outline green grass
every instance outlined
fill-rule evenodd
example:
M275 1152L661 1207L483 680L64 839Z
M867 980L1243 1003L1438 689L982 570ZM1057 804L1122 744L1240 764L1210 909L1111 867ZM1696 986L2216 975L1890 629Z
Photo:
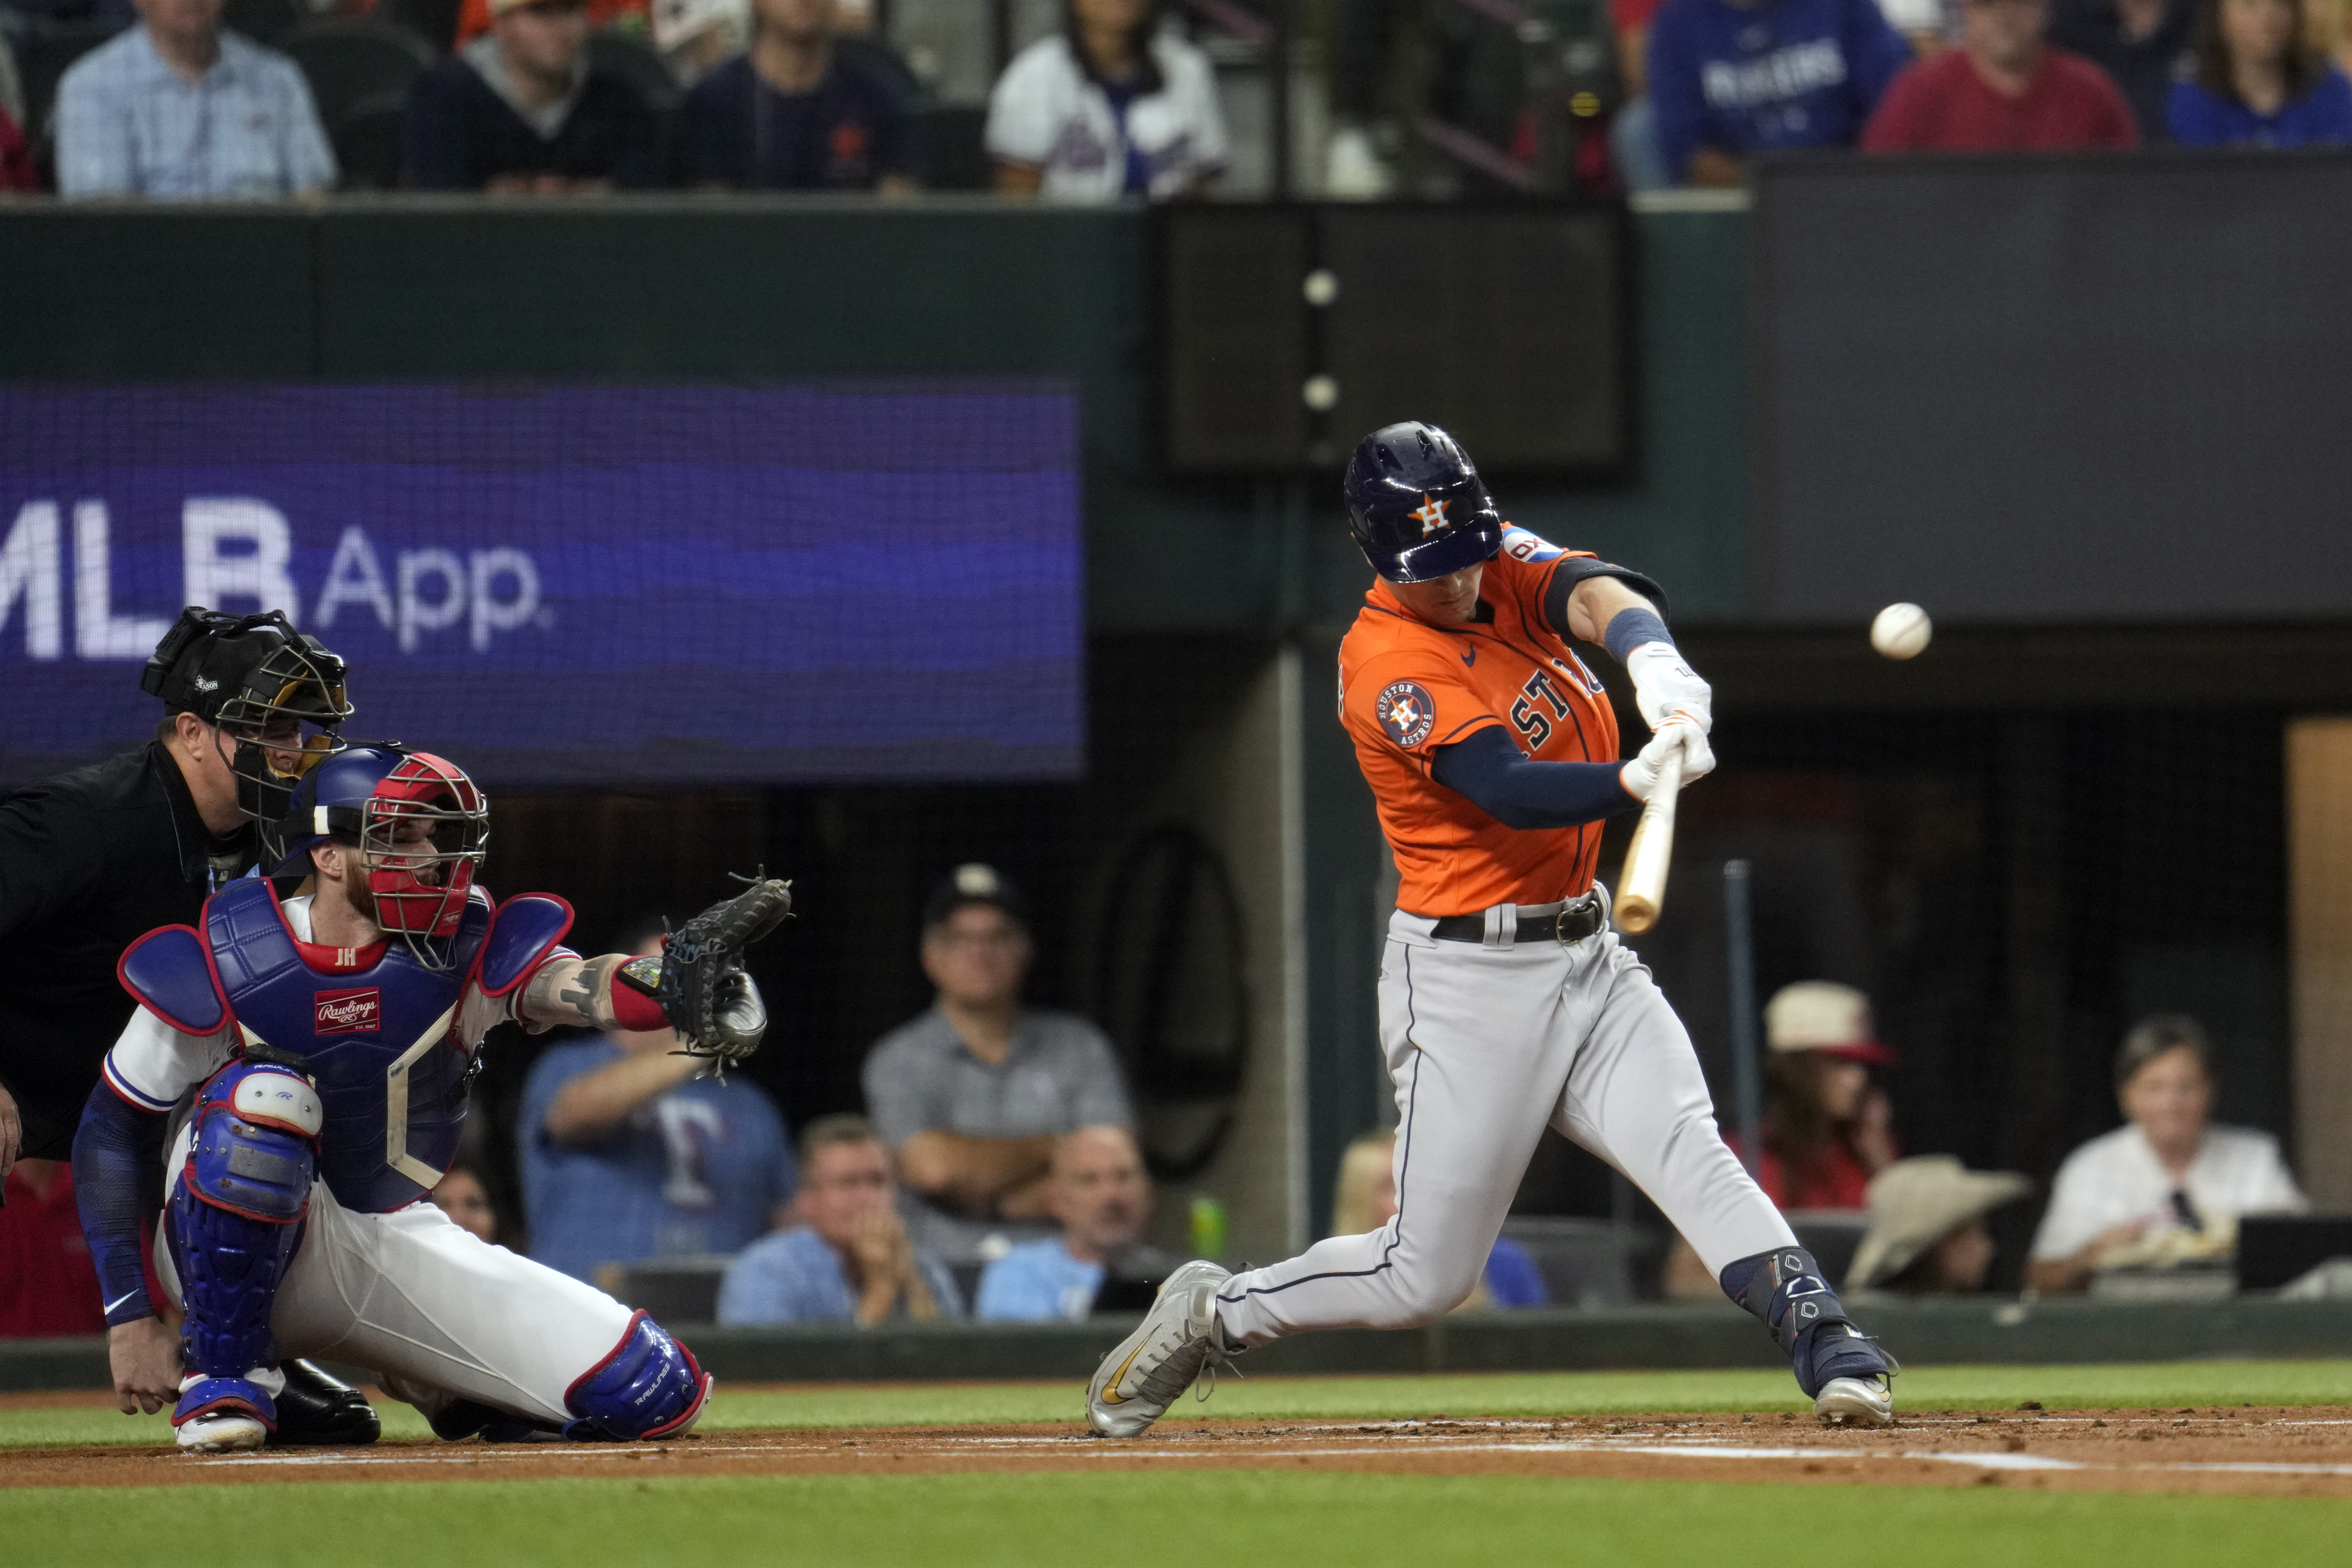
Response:
M1788 1374L1772 1371L1226 1379L1205 1406L1185 1401L1174 1420L1199 1415L1266 1420L1368 1419L1437 1415L1549 1415L1711 1410L1796 1411L1804 1407ZM2352 1361L1925 1368L1904 1374L1896 1387L1907 1409L2002 1409L2033 1399L2052 1408L2352 1404ZM1077 1421L1083 1385L1061 1383L817 1387L793 1390L730 1389L722 1384L702 1430ZM0 1411L0 1447L169 1442L163 1417L132 1419L95 1404L87 1409ZM404 1404L380 1403L387 1437L427 1436L423 1421Z
M1874 1568L2018 1568L2021 1564L2144 1568L2343 1562L2352 1501L2052 1492L1997 1488L1881 1488L1367 1475L1363 1474L1124 1473L311 1485L257 1494L249 1487L0 1490L0 1535L10 1561L47 1565L184 1563L193 1550L250 1568L547 1564L583 1568L655 1563L861 1565L1118 1564L1402 1564L1410 1568L1561 1563L1624 1568L1787 1556L1798 1562L1866 1562Z

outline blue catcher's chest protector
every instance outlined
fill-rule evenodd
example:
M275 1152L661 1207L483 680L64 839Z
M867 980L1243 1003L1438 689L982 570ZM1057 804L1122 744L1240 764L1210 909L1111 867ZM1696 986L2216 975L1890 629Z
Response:
M475 891L448 945L453 962L446 970L427 969L396 936L385 941L376 963L365 968L321 972L305 961L268 881L256 878L231 884L208 901L204 922L206 943L233 1015L245 1036L302 1060L322 1103L319 1173L343 1208L380 1214L405 1206L431 1190L456 1157L467 1108L471 1057L453 1037L457 1009L493 920L488 895Z

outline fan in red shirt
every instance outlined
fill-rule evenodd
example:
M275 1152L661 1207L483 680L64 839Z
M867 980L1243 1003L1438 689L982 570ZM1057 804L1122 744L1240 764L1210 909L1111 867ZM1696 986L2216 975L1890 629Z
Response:
M1894 81L1866 128L1861 144L1865 152L1944 151L1974 152L2089 148L2132 149L2140 143L2136 120L2118 89L2095 64L2042 42L2049 14L2047 0L1961 0L1962 45L1915 63Z

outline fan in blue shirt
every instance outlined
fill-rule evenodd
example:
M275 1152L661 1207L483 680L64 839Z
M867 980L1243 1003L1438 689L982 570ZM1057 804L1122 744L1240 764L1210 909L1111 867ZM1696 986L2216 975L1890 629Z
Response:
M1647 68L1659 145L1667 167L1677 180L1730 184L1738 160L1759 152L1852 146L1891 81L1911 61L1911 47L1885 19L1874 0L1670 0L1654 19L1648 40Z
M765 1237L738 1256L726 1273L717 1300L718 1319L725 1326L828 1321L872 1325L893 1319L925 1321L962 1316L961 1296L949 1270L935 1255L912 1246L896 1207L887 1152L874 1125L861 1115L837 1114L820 1118L803 1129L800 1184L793 1208L793 1227Z
M2352 79L2307 44L2303 0L2200 0L2194 73L2174 83L2166 105L2167 125L2177 142L2192 147L2239 146L2285 148L2352 144Z
M596 1267L658 1258L735 1253L769 1230L793 1193L794 1173L787 1134L766 1093L739 1076L721 1081L693 1077L708 1062L674 1053L675 1037L667 1032L578 1037L546 1047L528 1075L520 1126L522 1177L531 1258L592 1283ZM658 947L658 935L619 949L641 953Z
M1151 1210L1151 1186L1133 1135L1122 1126L1096 1126L1078 1130L1064 1137L1055 1148L1047 1202L1063 1233L1020 1246L988 1265L980 1280L973 1314L982 1320L1030 1321L1086 1318L1095 1310L1107 1279L1146 1281L1154 1286L1171 1271L1171 1261L1137 1244Z

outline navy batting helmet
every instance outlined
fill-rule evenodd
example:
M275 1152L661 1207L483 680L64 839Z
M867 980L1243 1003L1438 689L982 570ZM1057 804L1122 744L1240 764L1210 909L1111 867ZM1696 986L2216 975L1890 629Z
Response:
M1354 448L1342 486L1351 532L1373 569L1391 582L1411 583L1433 580L1491 558L1500 550L1504 524L1471 460L1451 436L1436 426L1415 421L1387 426L1366 437Z

